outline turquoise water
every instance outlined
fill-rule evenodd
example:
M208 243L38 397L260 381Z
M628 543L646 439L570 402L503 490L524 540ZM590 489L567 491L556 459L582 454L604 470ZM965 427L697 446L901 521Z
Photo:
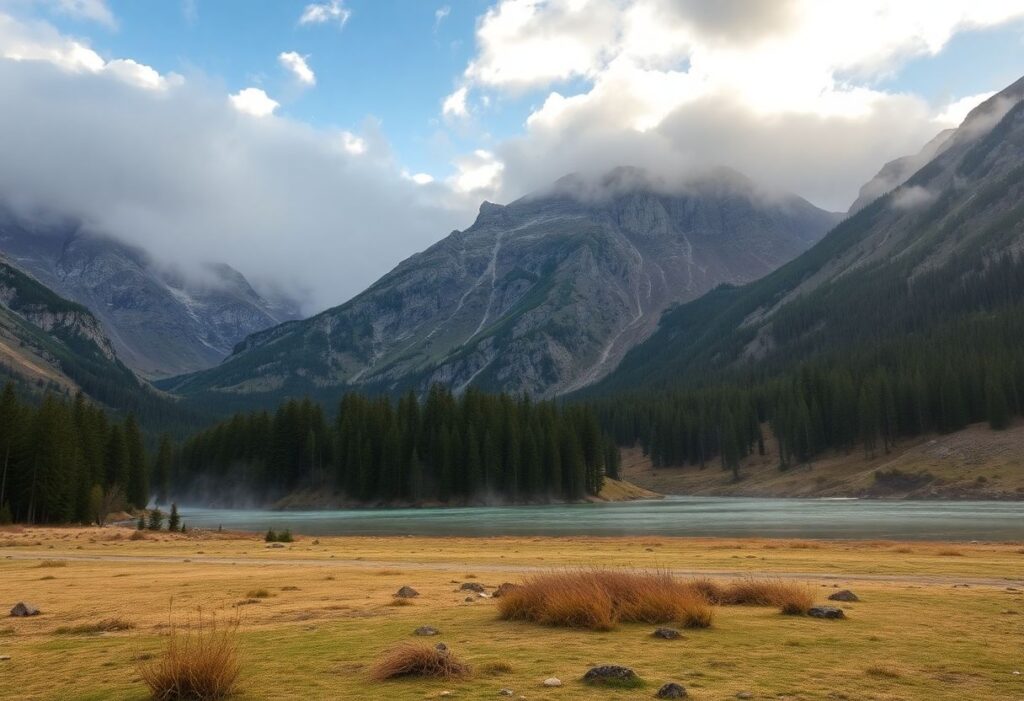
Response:
M776 499L693 497L674 497L661 500L612 503L535 506L309 511L284 511L182 508L184 520L192 527L262 531L270 527L313 535L435 535L450 536L541 535L636 535L877 539L911 539L1024 541L1024 502L946 501L897 501L837 499Z

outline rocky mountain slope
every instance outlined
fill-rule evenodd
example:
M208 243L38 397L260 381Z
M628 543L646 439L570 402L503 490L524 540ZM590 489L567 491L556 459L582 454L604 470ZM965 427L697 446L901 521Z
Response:
M893 189L846 219L810 250L763 279L742 287L723 288L666 314L658 331L626 357L616 372L592 391L597 393L674 384L700 384L717 372L752 368L760 372L784 368L801 359L870 350L941 330L945 337L965 332L967 322L985 322L1002 313L1005 324L1013 323L1024 300L1024 261L1024 102L1024 78L973 110L962 125L945 139L934 156Z
M547 190L503 206L484 202L475 223L465 231L456 231L422 253L409 258L353 300L302 322L291 322L251 336L221 366L162 384L171 390L189 395L252 396L327 392L345 385L392 391L440 382L459 390L471 384L489 390L526 391L542 398L584 386L608 373L628 349L651 334L666 307L696 298L722 283L738 284L753 280L783 264L818 240L838 218L793 195L764 192L738 173L721 169L681 183L663 183L640 171L623 167L594 180L569 175Z
M75 223L39 224L26 221L0 210L0 250L15 264L54 290L92 310L102 324L120 358L133 369L148 377L163 377L210 367L228 355L236 343L251 333L299 316L296 306L285 301L269 301L257 294L242 275L226 265L210 265L199 280L187 278L156 265L144 251L109 239L83 233Z

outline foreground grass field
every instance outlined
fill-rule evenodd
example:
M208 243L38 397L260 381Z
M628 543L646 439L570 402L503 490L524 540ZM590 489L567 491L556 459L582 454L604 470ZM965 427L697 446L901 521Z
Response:
M136 662L162 651L170 621L181 623L198 611L232 621L239 617L240 699L351 699L496 698L504 687L527 699L650 698L665 681L681 682L693 699L971 699L1024 699L1024 543L970 544L639 538L300 538L284 548L268 548L259 537L233 534L149 535L147 540L129 540L129 529L0 529L0 601L5 611L21 600L38 606L41 616L0 620L0 678L0 699L146 699ZM458 589L466 581L495 586L561 567L632 567L710 575L724 583L741 575L766 575L812 585L821 604L838 588L851 588L863 601L843 606L849 619L834 621L781 615L776 607L716 606L712 628L685 630L677 641L652 638L653 625L625 623L603 632L546 627L527 622L499 620L496 601ZM371 681L371 668L382 652L406 641L443 642L473 669L467 679L442 682L415 680ZM599 663L629 665L647 682L643 689L592 689L579 680L588 668ZM404 584L421 593L408 606L395 606L393 595ZM420 625L438 628L440 636L420 639L412 634ZM543 680L554 675L565 683L561 688L544 688Z

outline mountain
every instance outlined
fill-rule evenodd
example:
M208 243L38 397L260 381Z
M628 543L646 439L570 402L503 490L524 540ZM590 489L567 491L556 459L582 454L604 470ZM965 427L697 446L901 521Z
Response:
M83 306L63 298L5 261L0 260L0 365L6 378L40 389L49 389L64 393L82 390L102 402L117 405L114 395L143 391L142 386L132 372L119 361L97 318Z
M875 200L906 182L914 173L940 153L950 142L950 138L957 129L945 129L930 140L918 153L898 158L886 163L875 176L861 187L857 198L849 209L849 214L854 214Z
M120 359L146 377L164 377L214 366L230 353L234 345L251 333L299 316L296 306L286 301L270 301L258 295L239 272L224 264L209 265L195 280L159 266L143 250L107 238L85 233L78 224L66 222L39 224L0 210L0 249L12 262L60 294L91 309L105 329Z
M1024 325L1024 102L1023 78L972 111L961 126L947 136L934 155L894 189L860 208L808 251L761 280L741 287L725 286L667 313L656 333L626 356L617 371L592 390L595 394L666 386L705 385L726 377L771 376L803 360L816 359L835 368L840 356L860 373L872 372L883 364L908 366L910 356L922 357L920 371L956 383L951 368L976 350L987 358L1014 366L1019 348L1018 330ZM969 377L962 388L965 397L986 377Z
M740 284L761 277L812 245L838 218L795 196L764 191L736 172L720 169L681 183L667 184L637 169L621 168L595 179L567 175L548 189L503 206L484 202L475 223L408 259L351 301L304 321L287 323L250 336L219 366L160 385L182 394L252 395L315 394L355 386L392 392L406 388L423 389L437 381L458 391L468 386L549 396L583 386L610 371L627 350L650 334L666 307L696 298L722 283Z

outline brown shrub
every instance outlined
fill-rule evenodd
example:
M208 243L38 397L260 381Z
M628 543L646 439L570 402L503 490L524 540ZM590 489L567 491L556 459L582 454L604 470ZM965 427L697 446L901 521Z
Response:
M506 620L525 620L548 625L586 628L596 630L611 630L618 622L663 623L678 621L689 627L708 627L713 615L709 603L698 590L667 573L657 572L635 572L603 570L545 573L531 578L521 586L511 590L499 599L499 616Z
M952 557L963 557L964 553L958 550L952 549L942 549L937 552L937 556Z
M129 540L134 541L149 540L150 538L142 531L137 530L132 532L131 537L130 535Z
M713 604L720 604L725 602L727 595L727 589L720 584L712 580L705 578L695 578L687 581L687 586L696 592L700 597Z
M44 560L34 566L37 568L56 568L67 567L67 561L61 560Z
M725 593L723 603L734 605L778 606L785 613L794 615L805 613L814 603L814 593L807 585L775 579L764 579L744 578L731 583Z
M240 670L237 648L238 619L229 624L219 624L215 618L205 620L200 612L197 622L183 626L171 625L167 646L162 654L142 661L138 666L138 673L151 692L152 698L162 701L210 701L227 697L234 692Z
M409 599L398 598L394 598L387 603L388 606L397 607L413 606L414 602Z
M269 598L271 594L267 589L263 588L250 590L246 594L246 598L255 599Z
M403 643L383 653L370 670L372 680L379 681L402 677L419 677L448 680L466 678L470 672L470 667L456 658L449 650L422 643Z

